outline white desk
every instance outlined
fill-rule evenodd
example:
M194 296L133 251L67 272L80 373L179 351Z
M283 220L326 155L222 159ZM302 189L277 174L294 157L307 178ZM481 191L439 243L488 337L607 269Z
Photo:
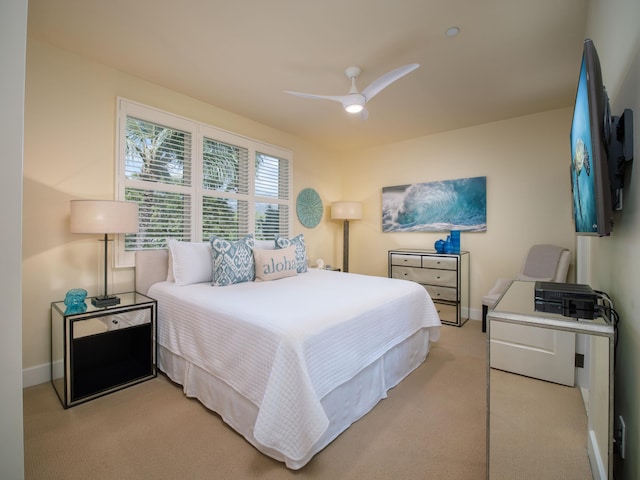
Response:
M492 378L490 365L491 353L490 331L491 325L500 322L573 332L577 334L588 336L589 350L586 354L590 373L587 388L583 388L583 398L587 414L587 437L586 441L593 478L600 479L613 478L613 409L614 379L613 375L614 357L614 329L607 318L599 317L593 320L582 320L549 313L534 311L534 282L514 281L492 310L488 311L487 358L487 477L494 479L501 478L498 474L492 476L491 459L491 451L497 457L501 446L509 442L507 431L502 439L496 431L492 436L491 419L491 402ZM522 451L523 459L531 455L530 451ZM495 371L494 381L504 376ZM535 474L533 478L543 478ZM572 390L570 387L557 387Z

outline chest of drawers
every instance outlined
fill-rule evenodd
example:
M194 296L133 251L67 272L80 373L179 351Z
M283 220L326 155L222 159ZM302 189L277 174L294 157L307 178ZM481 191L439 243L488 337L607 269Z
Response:
M398 249L388 251L388 259L389 277L410 280L421 284L428 292L436 305L442 323L458 326L462 326L469 319L469 252L464 251L457 254L443 254L428 250L410 249Z

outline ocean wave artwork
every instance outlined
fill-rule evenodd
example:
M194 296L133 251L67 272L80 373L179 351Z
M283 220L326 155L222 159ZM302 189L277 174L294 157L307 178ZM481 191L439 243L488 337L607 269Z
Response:
M382 226L383 232L439 232L452 230L457 230L469 232L479 232L486 231L486 176L388 187L382 187Z

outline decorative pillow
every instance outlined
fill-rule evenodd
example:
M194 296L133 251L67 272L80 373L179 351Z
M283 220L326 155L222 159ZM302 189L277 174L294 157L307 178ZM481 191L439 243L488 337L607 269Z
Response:
M181 286L204 282L212 282L211 245L207 242L189 242L179 241L175 239L168 239L168 243L170 268L169 269L168 282L171 273L176 284Z
M260 249L254 248L253 251L255 266L256 281L263 281L274 280L286 277L297 275L297 263L295 257L295 246L291 246L283 249L271 250Z
M255 272L253 254L254 240L252 235L248 235L237 241L229 241L213 235L210 239L212 251L212 256L213 278L212 285L217 286L224 286L242 282L253 281L255 276Z
M302 273L307 272L307 262L306 247L303 234L300 234L290 239L277 236L275 239L276 248L286 248L292 245L295 245L295 255L298 273Z

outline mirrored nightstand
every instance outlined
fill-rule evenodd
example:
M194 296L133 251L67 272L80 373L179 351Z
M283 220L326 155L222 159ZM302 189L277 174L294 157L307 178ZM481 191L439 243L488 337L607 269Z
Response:
M119 305L101 308L93 306L90 298L86 298L84 307L70 311L62 301L51 303L51 382L64 408L78 404L152 378L157 376L156 363L156 320L157 304L155 300L136 292L118 294L121 300Z

